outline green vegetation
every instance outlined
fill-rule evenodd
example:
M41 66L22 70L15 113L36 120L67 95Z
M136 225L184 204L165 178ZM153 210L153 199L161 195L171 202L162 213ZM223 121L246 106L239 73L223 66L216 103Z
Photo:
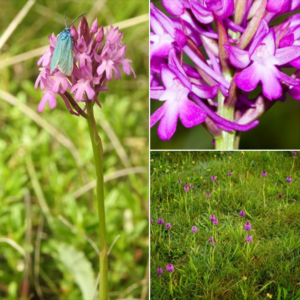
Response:
M124 21L120 29L124 34L124 41L127 45L127 57L132 60L137 79L122 73L122 80L108 83L109 91L100 94L101 109L96 110L98 129L104 143L104 156L105 192L107 216L107 236L110 249L109 260L109 283L110 299L132 298L147 299L148 293L148 140L148 5L147 1L126 1L126 5L118 1L63 1L41 0L36 1L1 48L0 59L0 153L0 300L29 299L92 300L97 289L96 284L99 269L98 248L98 222L95 187L95 172L93 164L93 156L87 121L70 114L62 100L57 97L58 105L52 112L47 105L42 115L37 113L37 108L43 92L34 89L34 84L39 72L37 62L43 51L35 51L48 44L48 36L53 33L57 34L64 29L64 11L69 22L85 11L90 24L97 17L100 24L104 26ZM0 20L0 37L4 33L24 5L32 1L23 0L1 1ZM143 15L144 19L129 21Z
M300 300L300 295L300 221L300 154L294 155L290 152L243 152L151 152L151 217L154 221L151 225L151 299L254 299ZM174 267L174 272L166 273L166 266L171 263ZM219 223L213 225L209 218L213 214ZM249 231L244 230L247 220L253 228ZM247 235L252 235L253 242L244 242ZM157 268L163 268L163 275L157 275ZM165 223L171 223L172 227L167 231ZM191 232L192 225L197 227L197 232ZM163 219L165 224L158 224L157 219ZM239 216L241 210L245 210L245 216ZM266 177L261 177L264 170L268 173ZM217 176L216 182L211 180L211 176ZM292 177L292 182L287 182L286 177ZM189 191L183 190L187 182ZM230 177L227 172L233 173ZM208 241L212 237L214 241Z

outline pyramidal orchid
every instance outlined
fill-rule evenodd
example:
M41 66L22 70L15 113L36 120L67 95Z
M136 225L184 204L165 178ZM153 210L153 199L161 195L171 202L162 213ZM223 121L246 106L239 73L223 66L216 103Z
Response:
M150 79L151 99L162 102L161 106L152 114L150 123L151 127L158 123L157 132L161 140L170 140L174 136L179 120L187 129L202 124L213 137L216 149L233 149L238 147L237 133L247 131L258 125L258 118L278 101L284 101L288 93L296 99L300 101L300 14L291 15L283 19L283 15L297 10L300 6L300 2L295 0L263 0L259 1L209 0L162 0L163 9L159 9L151 2L150 23L151 28L150 41L150 58L151 62Z
M86 117L85 111L86 107L81 108L77 103L82 103L92 102L101 107L98 97L100 92L108 90L106 86L107 82L113 79L117 80L121 78L121 74L120 67L128 75L132 72L135 78L135 74L130 64L132 61L126 58L126 44L122 44L123 34L119 32L119 29L112 26L106 30L106 36L102 26L98 28L98 23L97 18L90 28L85 17L83 16L79 24L78 29L72 24L70 28L73 44L73 73L69 76L63 73L57 67L51 74L50 67L52 57L58 38L54 33L49 38L49 47L41 57L38 62L39 69L40 73L35 83L35 89L39 87L43 92L43 96L38 107L39 113L44 110L48 102L50 109L54 109L57 104L57 96L63 99L70 113L78 116L80 115Z
M73 25L63 31L61 38L53 33L49 38L49 46L39 60L37 64L40 72L35 83L35 88L40 88L43 92L43 96L38 107L38 112L42 112L48 104L51 110L56 107L58 99L62 99L70 113L77 116L81 116L87 119L94 157L97 180L97 196L99 221L100 249L99 261L100 269L99 299L108 299L108 261L107 257L108 249L106 238L106 232L104 198L103 161L103 151L101 138L98 134L96 121L94 115L94 105L101 107L98 97L100 92L108 90L106 84L113 79L117 80L121 78L121 68L128 75L132 72L135 78L135 73L130 65L131 61L126 58L126 44L122 44L123 34L119 32L118 28L111 27L107 29L105 35L103 27L99 27L97 18L90 27L84 15L79 22L78 29ZM55 55L53 55L57 44L61 46L65 35L71 44L71 53L64 53L72 56L73 66L69 66L70 74L63 73L64 68L60 68L60 64L66 63L62 60L54 64L55 68L51 67L51 61ZM61 52L67 48L61 48ZM62 58L64 54L59 53ZM57 43L60 38L60 44Z

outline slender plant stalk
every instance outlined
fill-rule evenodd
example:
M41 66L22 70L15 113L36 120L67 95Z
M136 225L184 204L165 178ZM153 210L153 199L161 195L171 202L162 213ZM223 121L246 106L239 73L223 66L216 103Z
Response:
M215 137L215 149L218 150L231 150L235 149L235 143L236 131L230 132L224 131L223 129L221 137ZM234 121L234 107L225 105L224 100L225 102L225 98L221 92L220 90L218 93L218 114L222 117L228 120L233 121Z
M94 159L97 181L97 187L96 185L97 193L98 212L99 218L99 225L100 247L100 256L99 254L100 269L99 300L108 300L108 265L107 252L108 250L106 238L105 212L104 199L104 191L103 168L103 151L101 138L98 134L97 128L94 116L93 107L93 102L87 102L87 108L88 118L87 118L92 145L93 149Z

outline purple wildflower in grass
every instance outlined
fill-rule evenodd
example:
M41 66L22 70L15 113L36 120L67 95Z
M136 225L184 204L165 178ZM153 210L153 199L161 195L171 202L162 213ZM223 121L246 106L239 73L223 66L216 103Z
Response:
M157 267L157 275L161 275L163 273L163 269L159 267L158 269Z
M282 199L282 195L283 194L279 193L279 199Z
M293 150L292 155L296 156L294 155L297 155L297 153L298 152L294 151Z
M153 223L153 219L150 219L150 223Z
M208 241L211 243L215 242L214 241L214 238L212 237L210 237Z
M174 266L172 264L168 264L166 267L166 271L169 272L174 272Z
M190 190L188 189L190 189L188 185L185 185L184 187L184 191L186 191L186 192Z
M179 178L178 183L182 183L182 179L181 181Z
M190 188L194 188L194 184L193 186L191 183Z
M232 172L228 172L227 175L228 176L232 176Z
M206 196L207 198L211 197L210 193L207 193Z
M212 222L214 225L219 223L218 219L214 219L213 221L212 219Z
M209 219L211 221L215 220L216 219L214 215L211 215Z
M245 211L243 210L242 209L239 213L240 216L243 217L245 216Z
M217 177L216 176L212 176L211 179L211 181L214 181L212 182L216 181Z
M43 92L43 96L38 107L39 112L43 111L48 102L50 109L54 109L57 103L56 96L60 96L65 103L70 113L79 116L86 117L85 107L81 108L78 104L83 102L92 101L101 107L98 97L98 93L108 90L106 86L107 82L113 79L117 80L121 78L121 74L120 67L122 66L124 72L128 75L132 72L135 78L135 72L130 65L131 60L125 58L126 54L126 44L122 44L123 34L119 32L118 28L111 27L106 30L106 39L103 27L98 27L98 23L97 18L90 28L84 15L79 22L78 31L74 25L70 25L70 31L73 41L72 45L73 69L71 74L65 74L60 70L59 65L55 68L53 72L50 71L51 59L58 39L54 32L49 38L49 46L39 60L38 63L40 73L35 83L35 90L40 86Z
M167 230L171 228L172 226L169 222L168 224L167 222L166 227Z
M191 231L195 233L198 231L196 226L192 226Z
M245 239L245 241L251 243L253 240L252 235L247 235Z
M217 243L215 241L213 244L213 247L216 247L217 245Z
M288 176L286 179L286 183L287 181L288 183L292 182L292 177Z
M267 172L264 170L261 174L262 177L266 177L267 176Z
M157 222L157 224L164 224L164 220L162 219L158 219Z
M246 231L250 231L252 229L251 224L248 220L245 225L245 229Z

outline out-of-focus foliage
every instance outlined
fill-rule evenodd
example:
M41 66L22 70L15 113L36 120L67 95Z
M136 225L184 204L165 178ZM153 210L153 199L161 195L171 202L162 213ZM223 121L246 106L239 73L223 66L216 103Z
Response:
M129 0L125 1L62 1L42 0L35 3L2 48L0 54L0 222L0 299L41 299L92 300L99 268L97 251L98 237L98 222L95 193L93 189L83 192L79 190L95 179L92 150L86 120L69 114L62 100L58 98L58 107L52 111L47 107L41 115L36 116L37 107L42 95L41 91L33 89L38 72L38 56L24 60L24 54L48 44L48 37L53 31L56 35L64 29L64 11L69 22L85 11L89 23L97 17L100 25L104 26L131 19L148 13L148 1ZM110 298L148 298L148 274L148 129L148 21L121 29L127 48L127 57L132 60L137 79L123 73L121 81L108 83L109 91L99 95L103 107L95 112L104 146L104 174L111 176L105 185L108 245L112 247L109 257L109 282ZM0 1L0 37L27 1L26 0ZM1 68L3 62L20 55L22 60Z

